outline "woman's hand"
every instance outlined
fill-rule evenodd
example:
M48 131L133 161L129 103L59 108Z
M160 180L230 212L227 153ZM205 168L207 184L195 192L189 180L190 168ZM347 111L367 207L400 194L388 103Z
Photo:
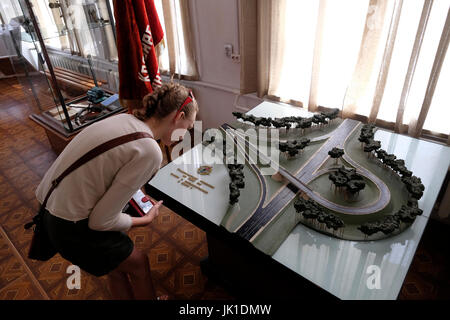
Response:
M153 205L153 206L150 210L145 216L141 217L132 217L132 227L139 226L145 226L151 223L159 214L159 209L163 202L162 200Z
M159 209L162 205L163 201L162 200L153 205L153 206L147 214L143 217L141 218L146 218L150 221L147 222L149 223L155 218L159 215Z

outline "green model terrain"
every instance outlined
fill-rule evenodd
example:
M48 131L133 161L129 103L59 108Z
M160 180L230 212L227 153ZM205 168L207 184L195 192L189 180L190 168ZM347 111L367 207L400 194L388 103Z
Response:
M389 188L390 198L388 205L378 212L360 215L353 215L331 211L325 207L326 212L332 213L343 221L345 226L337 230L329 229L322 223L306 219L303 215L295 210L294 203L299 195L294 198L255 235L251 240L256 247L270 255L274 253L299 222L315 230L338 238L350 240L376 240L392 236L405 230L412 223L401 223L399 228L390 234L386 235L380 231L368 237L358 229L364 223L378 221L384 217L395 214L408 199L409 194L399 176L373 155L368 157L368 153L364 152L358 138L362 124L360 124L349 136L342 147L345 151L345 155L376 176ZM341 158L336 165L335 159L328 158L322 164L318 170L319 175L314 177L308 184L309 188L322 197L332 202L342 206L358 208L367 206L377 201L380 196L380 191L375 183L368 178L364 176L365 188L353 196L343 190L336 190L329 178L329 174L340 166L353 167L348 162ZM261 196L262 183L266 184L267 190L265 203L269 202L279 191L287 185L287 181L277 182L269 175L264 176L264 181L260 181L257 175L247 163L245 169L245 188L241 190L239 203L230 207L221 224L234 233L248 219L253 215ZM342 119L336 119L329 125L305 130L304 135L299 135L303 130L289 129L287 133L285 129L280 129L280 140L286 139L286 135L291 139L308 138L312 140L305 149L293 158L288 157L282 152L278 160L279 165L295 176L323 145L330 134L342 123ZM238 121L232 126L245 130L255 127ZM261 143L267 140L261 141L254 137L250 141ZM257 163L259 169L265 167ZM257 159L251 159L254 163Z

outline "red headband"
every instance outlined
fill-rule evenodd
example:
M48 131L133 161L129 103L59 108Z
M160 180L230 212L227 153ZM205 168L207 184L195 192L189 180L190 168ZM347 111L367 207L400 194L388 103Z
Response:
M190 92L189 90L189 93L187 97L183 103L179 108L176 113L174 118L174 120L177 116L187 104L191 103L194 99L194 97L191 90Z

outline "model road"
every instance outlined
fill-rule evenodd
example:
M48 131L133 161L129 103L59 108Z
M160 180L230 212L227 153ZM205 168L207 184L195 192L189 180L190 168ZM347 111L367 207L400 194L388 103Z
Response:
M259 230L265 226L268 222L281 212L283 208L289 204L300 190L317 203L334 211L350 214L359 215L374 213L384 208L390 202L390 192L384 182L346 155L345 160L355 166L358 172L370 179L376 184L380 191L380 196L378 200L364 207L347 207L339 205L324 198L310 189L307 185L312 180L317 177L317 172L320 167L328 156L328 151L335 147L342 145L352 132L358 126L359 122L351 119L346 119L333 133L310 160L306 163L300 171L294 176L281 167L279 169L279 173L285 177L289 182L287 186L280 191L272 200L263 207L265 199L263 197L252 216L241 225L236 232L247 240L251 240ZM256 166L252 166L261 181L262 193L267 194L267 188L264 182L264 178ZM223 129L232 128L224 124ZM250 149L251 147L246 140L246 144ZM260 158L265 156L261 153L259 153Z

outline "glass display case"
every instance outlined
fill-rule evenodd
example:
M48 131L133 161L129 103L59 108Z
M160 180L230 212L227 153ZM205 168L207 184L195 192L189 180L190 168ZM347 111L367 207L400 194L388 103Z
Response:
M16 32L13 38L17 44L18 54L26 59L31 69L35 69L37 74L28 78L29 85L39 111L31 116L32 120L49 129L52 133L68 139L85 127L92 123L114 114L125 111L120 105L118 99L118 73L114 18L112 12L112 1L108 0L6 0L17 3L20 10L19 15L10 19L7 24L20 25L20 32Z

